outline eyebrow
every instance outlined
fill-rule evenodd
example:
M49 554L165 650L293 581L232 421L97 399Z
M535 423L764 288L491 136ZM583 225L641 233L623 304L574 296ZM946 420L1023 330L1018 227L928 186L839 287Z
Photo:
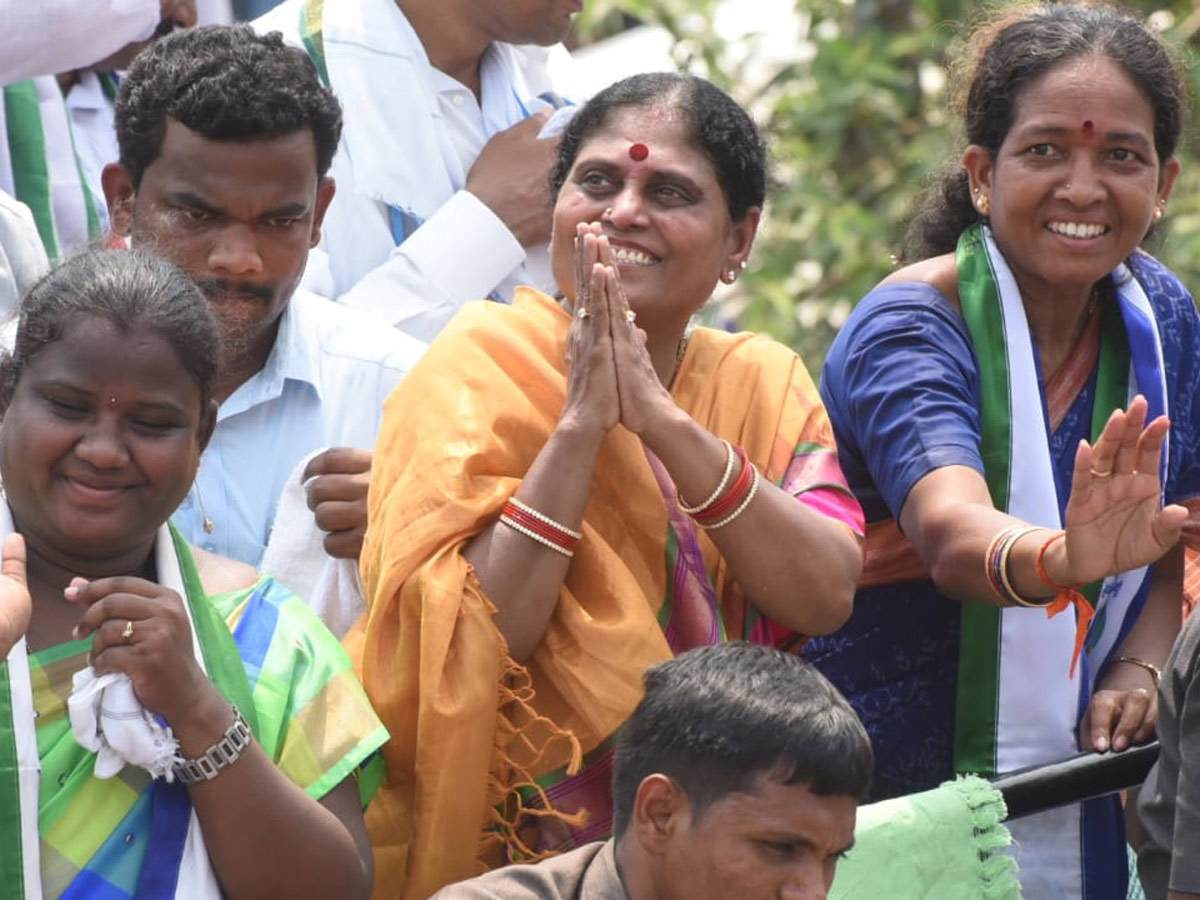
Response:
M215 206L197 195L189 191L179 191L168 194L168 199L175 205L181 205L193 207L214 216L222 216L226 214L224 210ZM308 212L308 204L300 202L294 202L260 212L255 218L259 219L301 217Z
M62 378L52 377L46 377L39 379L34 379L32 383L35 389L46 390L50 389L62 391L83 398L94 398L103 393ZM134 404L138 410L150 410L183 414L187 412L185 406L169 399L144 399Z
M704 196L705 192L699 184L680 170L668 168L650 168L655 179L679 183L699 196ZM609 172L619 171L620 167L607 160L599 158L584 158L576 162L574 170L599 169ZM639 165L648 165L646 162Z
M1074 127L1054 125L1035 125L1020 130L1018 134L1027 139L1040 136L1053 137L1069 136L1077 131ZM1111 130L1097 133L1107 141L1114 142L1134 143L1142 146L1149 147L1151 142L1140 132L1129 131Z
M176 191L168 194L168 199L173 205L193 207L207 213L215 215L219 215L224 214L222 210L195 194L188 191Z

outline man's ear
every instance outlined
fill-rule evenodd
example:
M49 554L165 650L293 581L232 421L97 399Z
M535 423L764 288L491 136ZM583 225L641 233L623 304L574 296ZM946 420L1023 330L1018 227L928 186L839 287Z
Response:
M198 440L201 455L206 448L214 432L216 423L219 405L215 399L210 399L206 407L202 412L199 425Z
M637 789L629 828L645 852L652 856L663 856L674 838L687 828L691 821L691 807L688 797L679 785L667 775L656 773L643 778Z
M113 233L122 237L128 237L132 231L133 210L136 192L131 175L120 162L110 162L102 169L101 180L109 215L111 229Z
M322 176L318 183L310 239L310 248L314 248L319 244L321 237L321 228L325 215L334 196L336 188L335 180L329 176Z

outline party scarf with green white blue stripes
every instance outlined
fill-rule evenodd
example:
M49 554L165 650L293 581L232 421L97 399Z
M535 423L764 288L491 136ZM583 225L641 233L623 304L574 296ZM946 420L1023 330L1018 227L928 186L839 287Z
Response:
M956 719L956 768L986 775L1071 756L1078 751L1075 727L1094 687L1096 676L1112 653L1128 619L1138 614L1139 591L1149 572L1147 567L1108 578L1083 590L1097 610L1085 640L1080 678L1068 678L1076 628L1069 611L1050 620L1043 610L963 604ZM977 225L962 233L957 250L959 300L979 364L982 433L981 449L987 483L994 506L1030 523L1056 529L1062 524L1034 345L1018 287L988 228ZM1121 264L1112 274L1120 315L1103 319L1091 436L1094 441L1113 410L1125 407L1135 392L1147 396L1150 419L1167 411L1162 349L1149 300L1126 266ZM1042 816L1019 823L1023 870L1042 865L1049 871L1080 853L1080 827L1077 807L1064 807ZM1077 873L1055 882L1055 896L1079 896Z

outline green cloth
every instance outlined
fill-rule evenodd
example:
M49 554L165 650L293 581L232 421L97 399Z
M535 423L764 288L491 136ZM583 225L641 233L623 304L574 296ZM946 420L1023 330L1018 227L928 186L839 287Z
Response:
M1010 900L1021 897L1016 862L1004 850L1012 841L1002 821L1007 813L1001 794L980 777L965 776L929 791L859 807L854 846L838 867L829 900L900 897L927 900Z

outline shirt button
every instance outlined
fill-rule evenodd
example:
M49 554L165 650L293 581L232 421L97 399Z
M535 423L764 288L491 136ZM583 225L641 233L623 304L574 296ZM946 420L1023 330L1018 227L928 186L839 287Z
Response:
M453 95L452 103L457 107L461 107L465 101L463 96L460 92Z
M66 782L68 777L68 773L64 772L58 776L57 782L60 787L64 786Z
M133 833L127 833L124 838L124 842L128 845L132 844L134 840L134 836Z

